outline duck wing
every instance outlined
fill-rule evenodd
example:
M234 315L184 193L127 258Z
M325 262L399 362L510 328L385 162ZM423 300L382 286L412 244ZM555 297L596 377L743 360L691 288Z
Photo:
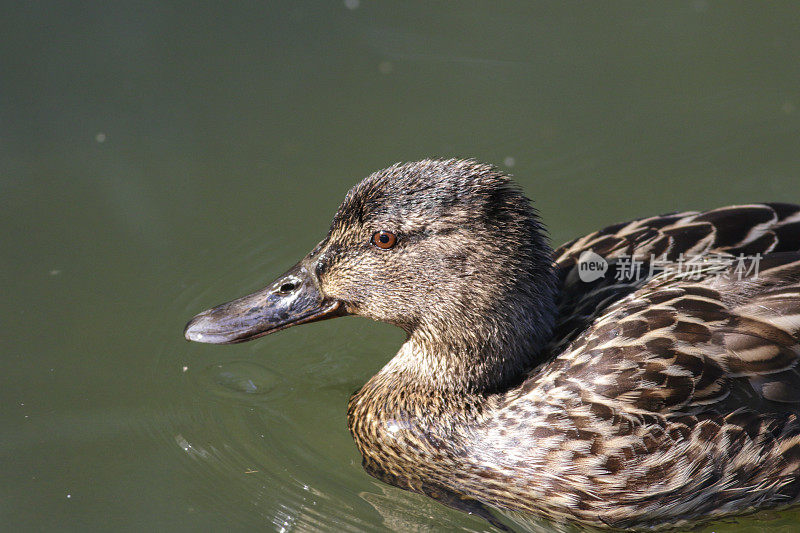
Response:
M547 373L553 379L561 367L569 380L587 384L602 397L620 399L619 408L653 413L674 414L715 410L725 413L747 404L766 411L800 408L800 375L797 371L800 353L800 206L785 204L757 204L722 208L704 212L683 212L614 225L560 247L554 254L562 287L557 324ZM580 257L589 250L613 264L627 257L639 258L645 271L654 258L675 262L682 257L728 258L727 271L700 270L657 274L621 280L612 275L587 283L577 274Z
M608 259L625 256L665 256L676 260L680 254L700 254L712 251L750 254L800 250L800 205L781 203L765 203L724 207L704 212L688 211L638 219L613 225L562 245L554 253L554 262L561 276L566 276L585 251L592 251Z
M639 261L642 274L649 271L653 258L674 262L683 257L701 257L715 254L746 255L765 254L800 250L800 206L791 204L769 203L725 207L705 212L688 211L639 219L613 225L562 245L554 253L554 262L560 285L558 305L559 313L549 353L558 353L580 334L612 304L640 288L648 281L646 276L627 277L615 276L620 266L631 265L630 258ZM581 280L579 273L580 258L590 251L610 263L607 276L588 282Z
M541 382L545 389L564 387L579 396L588 394L617 411L637 416L656 415L666 417L706 414L728 414L746 406L760 413L800 412L800 252L779 252L754 260L745 260L743 268L752 272L758 267L758 275L738 279L735 265L722 273L704 274L698 279L679 274L657 276L608 307L549 364Z

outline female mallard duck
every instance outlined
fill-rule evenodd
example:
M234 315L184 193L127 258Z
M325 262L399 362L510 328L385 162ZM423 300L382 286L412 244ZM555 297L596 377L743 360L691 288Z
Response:
M368 473L391 484L435 498L448 505L488 515L482 504L601 526L646 527L683 524L705 518L792 504L800 500L800 376L796 370L800 349L800 207L786 204L759 204L645 218L609 227L551 251L531 202L506 177L490 166L463 160L428 160L396 165L367 177L347 194L325 238L305 258L263 290L198 314L186 327L186 339L212 343L239 343L298 324L351 313L400 326L409 336L395 357L349 399L349 426ZM692 270L663 268L627 280L612 269L639 257L646 271L656 257L661 266L696 256L701 266ZM593 281L582 281L580 256L590 251L610 263L612 270ZM721 273L709 259L742 257L753 257ZM747 276L732 275L740 266Z

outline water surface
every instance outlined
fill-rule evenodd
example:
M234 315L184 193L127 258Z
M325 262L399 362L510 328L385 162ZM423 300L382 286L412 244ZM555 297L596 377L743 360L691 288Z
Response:
M662 212L756 201L800 202L800 11L795 3L746 4L707 1L594 4L371 3L343 2L242 3L229 5L166 2L54 4L6 2L0 22L0 208L3 296L0 312L0 521L6 530L297 530L386 531L489 530L489 524L372 480L362 470L344 420L347 397L394 354L404 335L388 326L351 318L294 328L252 343L227 347L188 344L181 337L186 320L202 309L260 287L291 265L321 239L343 194L365 174L397 161L433 156L471 156L513 172L547 221L556 244L617 221ZM795 531L800 518L791 510L713 524L701 531Z

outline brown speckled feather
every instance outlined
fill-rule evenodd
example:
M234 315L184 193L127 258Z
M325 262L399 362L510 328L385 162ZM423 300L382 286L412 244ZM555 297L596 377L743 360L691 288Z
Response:
M800 377L797 366L800 350L800 252L772 252L800 247L798 207L777 204L725 208L705 213L683 213L617 225L561 247L555 255L563 286L557 331L568 340L556 337L552 347L562 350L554 360L539 367L520 388L506 394L496 412L501 414L486 421L495 445L502 447L510 440L538 479L537 490L541 499L530 499L530 511L552 501L551 516L571 514L583 520L618 525L683 523L698 518L796 501L800 493ZM680 275L662 275L643 283L600 282L590 289L575 276L575 261L586 249L610 259L627 255L649 258L651 253L675 260L680 253L708 254L717 252L763 254L758 279L726 279L710 273L688 281ZM539 419L525 428L506 423L505 419ZM508 506L522 496L503 493L499 505ZM795 240L792 246L779 237ZM528 453L518 451L527 444Z
M676 262L682 254L687 257L718 253L751 255L800 250L800 207L790 204L771 203L726 207L706 212L683 212L651 217L613 225L563 245L553 252L554 262L561 287L558 298L559 316L553 342L563 344L581 332L592 319L600 315L607 306L639 287L646 280L642 279L631 282L618 282L610 275L589 284L580 281L575 265L583 252L592 251L612 262L623 257L634 257L644 261L643 268L646 272L652 257Z

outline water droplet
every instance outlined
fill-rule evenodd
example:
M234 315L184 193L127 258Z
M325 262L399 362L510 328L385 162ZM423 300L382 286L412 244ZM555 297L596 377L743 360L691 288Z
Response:
M378 69L380 73L386 75L390 74L393 70L393 64L389 61L383 61L378 64Z

